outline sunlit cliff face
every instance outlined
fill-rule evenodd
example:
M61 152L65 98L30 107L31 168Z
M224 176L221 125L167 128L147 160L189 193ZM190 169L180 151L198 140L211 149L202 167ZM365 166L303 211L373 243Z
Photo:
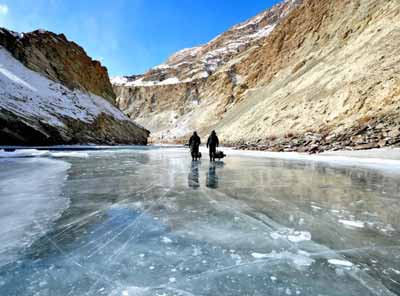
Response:
M399 88L397 44L399 7L392 2L376 1L319 1L309 0L283 12L278 8L259 15L245 23L234 27L202 47L184 50L174 55L164 64L140 76L116 79L113 84L119 106L130 116L153 131L155 140L162 141L174 141L185 138L194 130L198 130L203 137L213 129L217 130L224 141L234 143L264 141L270 137L282 137L287 133L302 134L310 131L336 134L345 133L360 122L367 122L368 118L379 117L395 113L399 105ZM255 33L249 33L268 26L272 29L266 36L253 40L237 51L221 51L219 46L232 44ZM216 63L210 71L204 70L205 57L211 53L218 53L218 59L208 59ZM258 25L250 25L260 17L264 20ZM398 123L393 121L392 128L398 127Z

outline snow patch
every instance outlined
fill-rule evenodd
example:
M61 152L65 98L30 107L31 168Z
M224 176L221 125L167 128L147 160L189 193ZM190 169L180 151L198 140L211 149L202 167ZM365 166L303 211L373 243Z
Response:
M50 152L50 156L56 158L70 158L68 157L77 158L88 158L89 156L90 155L86 152L82 152L71 151L67 152Z
M122 82L124 80L112 80L114 81L118 81L114 84L121 84L128 87L137 86L142 86L146 87L151 86L165 85L169 85L178 84L182 82L176 77L171 77L167 79L161 81L153 80L149 81L143 80L143 77L140 78L132 81Z
M160 64L160 65L153 67L152 70L160 70L169 69L170 67L169 65L165 64Z
M118 76L110 78L111 83L114 85L123 85L127 83L128 82L128 78L124 76Z

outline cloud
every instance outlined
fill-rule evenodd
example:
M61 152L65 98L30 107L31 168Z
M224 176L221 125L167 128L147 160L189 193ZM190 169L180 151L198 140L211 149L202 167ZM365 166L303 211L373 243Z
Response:
M8 6L5 4L0 4L0 15L4 15L8 14L9 8L8 10Z

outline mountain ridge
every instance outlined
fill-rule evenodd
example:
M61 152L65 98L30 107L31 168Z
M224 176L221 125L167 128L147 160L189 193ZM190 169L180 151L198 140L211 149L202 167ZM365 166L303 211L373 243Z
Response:
M151 130L155 141L184 141L193 130L198 130L203 137L212 129L216 129L225 143L235 144L244 143L269 143L274 137L286 144L284 149L296 149L296 144L308 133L316 134L316 138L331 138L335 135L342 135L344 147L355 147L359 145L386 145L384 139L397 132L399 125L393 114L399 111L398 89L399 85L399 66L397 54L399 25L395 18L399 16L399 6L396 1L356 0L349 1L315 0L306 0L292 8L270 33L241 52L236 53L210 75L199 79L171 83L133 84L113 84L119 106L127 114ZM164 81L171 76L156 75L157 71L149 71L139 78L143 81ZM372 139L364 133L359 140L352 132L364 124L372 126ZM381 118L389 118L386 127L380 131L376 127ZM396 143L398 138L385 141L391 145ZM289 134L294 135L294 139L286 139ZM333 149L331 142L326 149Z
M149 132L132 121L115 106L115 95L111 86L107 71L99 62L91 59L80 46L73 42L68 41L64 35L58 35L47 31L41 30L20 34L0 27L0 145L47 145L70 144L146 144Z

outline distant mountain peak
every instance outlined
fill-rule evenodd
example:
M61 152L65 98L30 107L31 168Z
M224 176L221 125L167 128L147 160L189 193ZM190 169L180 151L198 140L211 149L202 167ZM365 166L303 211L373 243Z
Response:
M154 67L144 74L137 76L133 79L127 76L111 78L113 85L140 86L148 86L172 84L183 83L187 83L197 79L204 79L208 77L233 58L254 44L259 40L268 36L281 21L287 16L289 12L302 3L302 0L286 0L260 13L246 21L232 27L225 32L217 36L207 43L196 47L189 48L185 48L175 53L168 58L165 63Z

